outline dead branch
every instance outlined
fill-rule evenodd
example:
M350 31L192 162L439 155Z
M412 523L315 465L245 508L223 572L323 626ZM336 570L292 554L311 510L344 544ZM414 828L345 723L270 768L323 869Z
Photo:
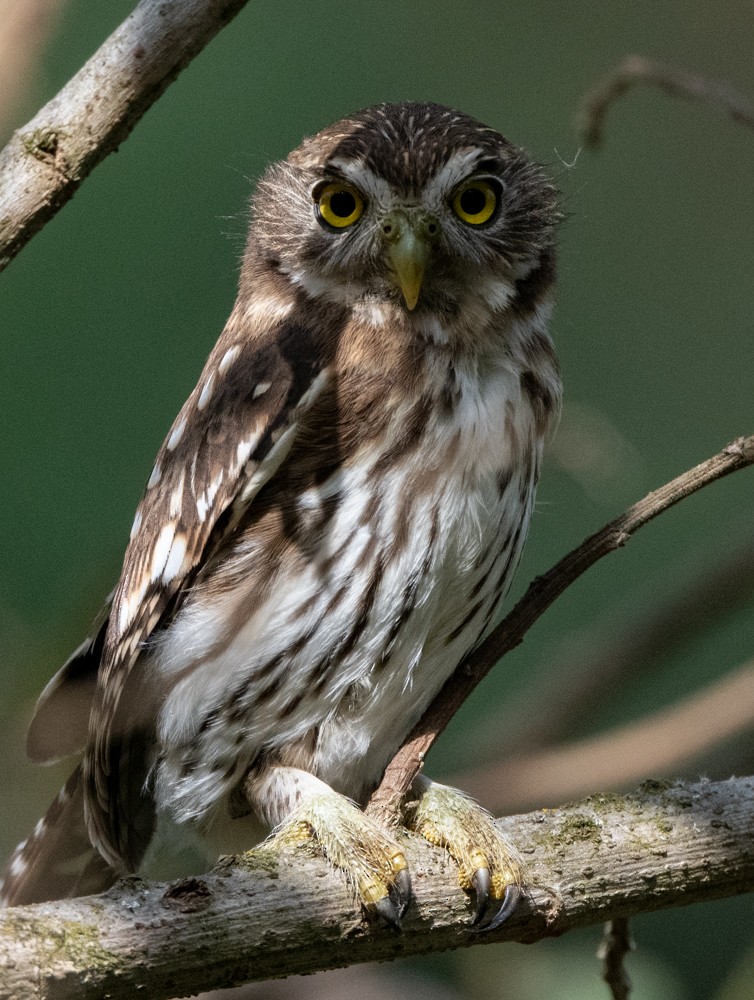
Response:
M754 661L750 661L698 692L640 720L597 736L560 746L549 747L505 759L488 767L453 775L448 779L451 784L462 788L495 813L506 813L544 803L557 803L594 790L618 790L631 786L648 774L660 776L678 773L678 769L704 752L754 725Z
M603 963L603 978L610 989L613 1000L628 1000L631 990L631 984L623 963L626 955L631 951L633 947L627 918L623 917L611 920L606 923L602 942L597 954Z
M58 94L28 124L17 131L0 155L0 271L6 266L36 232L40 230L71 197L94 167L125 140L141 117L200 50L244 7L247 0L183 0L179 3L166 3L161 0L142 0L132 13Z
M516 913L500 930L487 936L472 933L467 926L469 903L458 884L457 871L443 853L412 837L406 846L414 875L416 900L405 917L402 936L367 921L358 912L342 878L310 847L281 855L260 849L242 858L235 868L228 859L207 875L165 885L130 879L103 895L0 911L0 998L7 999L133 997L140 990L154 1000L267 978L502 940L533 941L579 927L649 911L728 896L754 890L754 852L750 835L754 824L754 778L715 783L666 785L649 781L633 797L597 796L555 811L547 810L499 821L501 830L523 851L527 891Z
M737 470L754 464L754 435L734 441L716 455L654 491L586 540L544 575L535 579L524 596L507 616L472 654L463 661L442 689L386 770L382 782L369 803L368 811L385 823L395 822L403 798L422 766L425 755L463 702L499 659L521 643L526 633L544 612L577 578L602 557L625 545L634 532L664 511L698 490Z
M692 561L703 565L697 574L689 577L689 557L676 567L676 587L629 623L610 632L603 624L583 630L568 639L566 652L561 648L557 666L531 682L519 697L506 704L506 727L481 725L481 729L489 735L481 749L486 760L550 745L563 738L584 720L589 718L606 693L636 682L646 672L655 668L658 659L691 645L705 629L751 600L754 595L754 534L748 537L742 532L737 535L735 548L717 561L707 547L698 551ZM627 775L630 784L640 779L642 775ZM689 754L682 750L678 760L684 760ZM537 704L536 714L529 711L532 704Z
M585 96L576 117L577 131L587 145L594 147L602 143L605 118L612 105L632 87L639 83L651 84L674 96L703 102L722 110L732 119L750 129L754 129L754 107L743 97L726 84L670 67L638 55L632 55L627 57L595 85Z

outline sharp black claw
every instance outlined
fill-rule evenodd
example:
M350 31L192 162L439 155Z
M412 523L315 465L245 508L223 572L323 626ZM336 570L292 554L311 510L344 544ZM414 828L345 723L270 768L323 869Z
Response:
M521 894L519 886L515 884L509 884L506 888L502 902L497 912L488 923L481 927L473 927L472 933L487 933L498 928L512 915L516 908L520 899Z
M398 932L402 932L400 908L390 896L386 895L373 904L375 912L392 928Z
M397 900L397 906L399 919L404 916L409 906L412 899L412 888L410 875L408 867L397 872L395 878L395 893Z
M487 910L490 898L490 887L491 883L490 872L488 868L479 868L474 873L472 877L472 885L475 894L474 903L474 911L470 926L478 925L483 918Z

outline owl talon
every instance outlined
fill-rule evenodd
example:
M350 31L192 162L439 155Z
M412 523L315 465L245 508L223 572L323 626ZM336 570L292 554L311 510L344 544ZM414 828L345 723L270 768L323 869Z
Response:
M401 919L404 916L410 904L413 897L410 873L407 867L396 872L395 877L395 894L397 901L398 912Z
M478 934L484 934L499 928L514 912L520 899L521 893L519 886L513 883L506 886L503 899L499 908L491 920L482 926L470 927L470 932ZM476 917L472 923L479 923Z
M459 880L463 889L472 895L472 917L468 927L479 933L496 929L513 913L520 897L520 867L513 848L505 840L497 829L491 816L461 792L420 777L413 786L419 797L409 808L407 819L413 829L434 845L445 848L459 866Z
M491 878L489 868L481 867L474 872L471 881L474 894L473 916L471 922L472 926L477 925L481 922L487 911L490 900Z
M390 894L384 896L379 900L372 904L374 912L385 921L387 925L397 932L402 933L401 917L405 911L405 907L395 901Z

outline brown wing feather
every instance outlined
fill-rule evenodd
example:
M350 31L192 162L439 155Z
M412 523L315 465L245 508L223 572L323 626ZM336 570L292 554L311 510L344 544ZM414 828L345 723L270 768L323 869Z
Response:
M85 766L89 831L107 860L116 867L133 854L122 841L129 826L119 814L118 802L134 792L118 786L124 780L123 763L133 752L133 739L149 739L137 733L148 728L154 708L145 702L141 721L135 714L143 692L138 682L128 698L127 719L114 724L122 694L145 640L180 603L181 589L201 561L209 542L228 533L253 497L280 465L292 443L299 418L326 385L332 352L294 315L250 339L238 306L206 364L197 386L181 410L157 456L156 463L138 510L113 603L100 669Z

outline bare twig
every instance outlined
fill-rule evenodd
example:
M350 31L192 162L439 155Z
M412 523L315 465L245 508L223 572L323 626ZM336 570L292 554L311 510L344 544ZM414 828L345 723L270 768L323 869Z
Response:
M372 797L367 810L385 823L394 822L405 794L421 768L426 753L466 698L500 658L521 643L527 631L563 591L600 558L624 545L635 531L667 509L703 487L731 473L754 463L754 435L735 441L716 455L656 490L586 540L544 575L534 580L524 596L505 619L457 669L440 692L388 767L380 786Z
M609 987L613 1000L629 1000L631 989L631 982L624 966L625 956L633 949L633 943L630 936L628 919L624 917L609 920L605 926L603 939L598 952L598 956L603 964L603 978Z
M506 703L506 726L480 726L490 736L481 749L486 760L515 750L519 753L555 743L592 715L605 694L635 682L647 671L655 668L658 660L692 643L700 633L750 600L754 594L754 534L737 533L735 549L719 560L706 549L698 551L692 561L703 566L695 575L689 576L689 558L675 568L676 588L624 627L613 628L610 634L604 624L582 631L567 640L568 651L561 650L556 666L528 684L524 693Z
M542 804L556 803L594 791L629 787L649 774L660 776L677 773L679 767L754 724L754 664L753 660L691 696L636 722L581 741L510 757L485 768L477 768L450 777L450 783L462 788L496 813L505 813Z
M705 102L723 110L729 117L750 129L754 129L754 107L743 97L726 84L670 67L638 55L631 55L626 58L591 89L584 98L576 119L577 130L587 145L597 146L602 142L604 123L608 111L618 98L637 83L647 83L660 88L672 95Z
M18 130L0 155L0 271L6 266L36 232L41 229L71 197L94 167L127 138L139 119L213 36L241 10L248 0L184 0L166 3L162 0L142 0L132 13L63 89L26 126Z
M241 858L239 868L222 862L213 873L166 886L132 879L103 895L0 911L0 996L26 1000L55 996L57 1000L144 995L156 1000L249 981L501 940L533 941L580 927L657 909L729 896L754 890L754 854L750 837L754 822L754 778L674 787L650 781L634 797L598 796L570 806L502 820L499 828L523 851L526 893L515 914L499 931L480 935L468 932L469 901L459 887L457 870L442 852L412 837L406 845L417 891L400 936L360 917L344 881L316 852L305 847L282 855L261 849Z

